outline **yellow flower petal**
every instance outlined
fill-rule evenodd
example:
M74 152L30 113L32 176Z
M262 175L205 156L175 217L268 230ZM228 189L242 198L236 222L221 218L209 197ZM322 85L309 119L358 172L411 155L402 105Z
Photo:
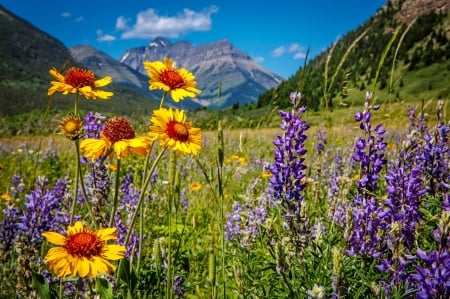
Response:
M66 240L64 236L56 232L45 232L41 234L47 239L47 241L55 245L64 245L65 241Z

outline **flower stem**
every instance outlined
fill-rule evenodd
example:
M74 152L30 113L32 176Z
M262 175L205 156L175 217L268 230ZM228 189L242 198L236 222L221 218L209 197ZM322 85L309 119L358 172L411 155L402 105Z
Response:
M117 209L118 199L119 188L120 178L120 159L117 159L117 166L115 182L115 191L113 201L113 205L111 214L110 218L109 227L113 227L115 214Z
M80 160L79 143L79 139L78 139L73 143L75 144L77 159L76 169L75 182L74 191L74 195L71 207L70 216L70 223L68 224L72 225L73 223L78 195L78 189L80 173Z
M164 105L167 93L168 92L164 91L160 104L160 108L162 108Z
M167 263L167 275L166 296L168 299L172 298L173 272L172 274L172 251L171 253L172 247L172 205L174 201L175 195L175 188L176 166L176 155L175 151L170 151L169 170L169 182L170 186L168 200L168 240Z

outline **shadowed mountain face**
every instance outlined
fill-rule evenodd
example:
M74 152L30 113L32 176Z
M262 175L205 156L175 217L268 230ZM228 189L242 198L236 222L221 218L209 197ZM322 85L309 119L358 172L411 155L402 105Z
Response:
M177 67L184 67L196 76L197 86L202 92L195 101L206 107L214 109L227 108L237 103L242 104L256 101L261 93L276 86L282 81L281 77L260 66L245 53L234 48L232 44L226 40L195 46L186 41L173 43L161 37L157 37L146 46L127 50L120 59L120 62L145 75L146 73L142 63L146 60L153 61L162 60L166 57L171 58L177 63ZM217 96L221 85L221 97Z
M97 51L91 48L88 52L95 55L85 55L86 61L79 63L73 58L70 51L59 40L40 30L25 20L15 15L0 5L0 108L0 116L11 116L36 111L41 114L47 109L56 109L70 112L73 108L72 97L56 94L52 97L47 97L47 91L53 78L48 72L53 67L62 72L72 66L80 66L86 64L103 66L100 72L96 73L97 77L109 75L116 77L120 84L113 83L104 89L114 91L113 101L84 101L80 109L125 115L134 115L138 111L150 113L158 104L149 100L149 94L143 96L136 87L146 88L147 78L112 59L115 63L110 62L106 54L97 55ZM126 84L127 80L134 84ZM92 69L95 73L99 69Z

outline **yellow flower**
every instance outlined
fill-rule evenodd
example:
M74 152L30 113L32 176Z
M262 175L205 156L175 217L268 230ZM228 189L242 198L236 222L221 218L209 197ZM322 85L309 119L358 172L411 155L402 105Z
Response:
M186 97L190 97L194 98L197 94L201 93L201 90L197 89L196 86L195 76L190 72L184 68L177 69L175 64L172 59L164 58L164 63L160 61L156 61L152 62L148 61L144 61L144 67L146 70L150 79L149 82L149 89L152 90L159 89L170 93L172 98L176 103Z
M241 157L237 154L233 154L231 157L232 160L239 160L240 158Z
M80 118L76 116L71 116L64 118L60 123L60 128L64 136L71 140L75 140L79 138L82 132L82 126L83 124Z
M111 158L115 153L119 159L127 156L128 154L133 153L145 157L151 148L152 140L147 137L135 137L135 133L131 125L127 119L123 117L113 117L106 122L104 128L100 134L100 139L89 138L85 139L80 142L80 150L84 157L88 158L94 161L101 157L109 155Z
M184 110L176 110L161 108L153 111L153 114L150 120L153 124L148 128L150 129L149 136L153 139L159 139L161 146L170 148L177 151L181 154L198 154L202 146L202 137L199 128L193 128L191 123L186 121L186 116Z
M4 193L0 195L0 198L9 203L10 201L11 203L11 198L9 194L5 193Z
M273 174L271 172L265 171L261 174L262 179L263 178L268 178L272 177Z
M190 185L191 189L191 190L196 191L200 190L202 187L202 186L199 182L195 182Z
M48 95L52 95L56 92L60 92L65 95L72 93L79 93L87 99L107 99L113 95L113 92L103 91L96 88L106 86L112 82L112 78L108 76L98 80L95 79L95 75L92 71L75 67L70 67L63 76L54 67L49 71L50 75L58 81L51 81L51 86L48 90Z
M63 279L69 275L82 277L93 277L98 274L110 272L115 270L115 266L109 260L118 260L123 258L125 254L125 247L120 245L110 244L106 244L107 241L117 239L116 228L107 228L95 230L85 227L79 220L73 226L69 226L65 236L58 233L49 231L42 234L49 242L58 246L50 249L44 259L50 269Z

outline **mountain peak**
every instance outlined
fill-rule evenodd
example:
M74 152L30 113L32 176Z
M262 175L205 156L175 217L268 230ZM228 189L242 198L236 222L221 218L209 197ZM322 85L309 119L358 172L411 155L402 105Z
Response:
M159 36L152 40L148 45L148 47L166 47L171 45L171 42L168 40L164 38Z

